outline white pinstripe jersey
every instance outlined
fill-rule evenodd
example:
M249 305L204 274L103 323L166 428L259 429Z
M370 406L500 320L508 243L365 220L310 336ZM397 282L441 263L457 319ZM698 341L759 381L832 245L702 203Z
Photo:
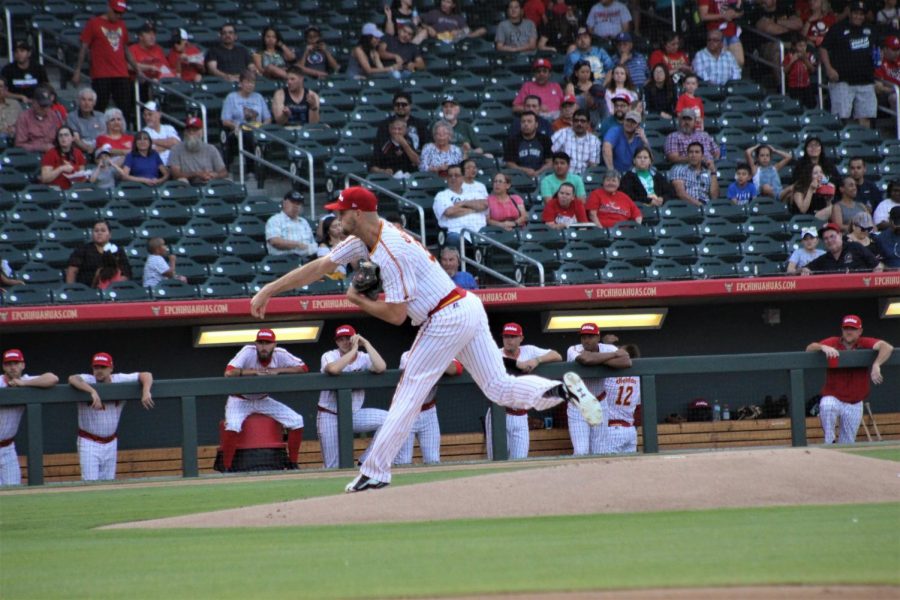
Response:
M366 371L372 370L372 362L370 357L366 352L358 351L356 358L341 371L347 373ZM333 390L321 390L318 405L333 412L337 412L337 393ZM337 360L341 357L339 348L323 353L321 360L321 372L325 373L325 366ZM352 392L352 410L357 411L362 407L365 396L365 389L354 389Z
M295 367L305 365L303 360L280 347L276 347L273 351L272 355L267 363L263 364L258 357L256 346L252 345L246 345L228 362L228 368L235 369L247 369L284 368ZM247 400L258 400L268 397L269 393L252 393L240 395Z
M606 378L584 378L584 383L590 392L599 398L601 393L606 390L604 387ZM567 362L575 362L575 359L584 351L584 347L579 343L568 348L566 358ZM614 345L599 343L598 352L604 353L615 352L618 348Z
M91 408L91 401L77 403L78 419L79 428L96 436L107 437L115 434L123 410L125 406L125 401L104 402L102 411ZM113 373L110 377L110 383L135 382L139 380L139 373ZM79 376L87 383L92 386L98 384L93 374L80 374Z
M442 300L451 293L456 286L436 260L420 243L381 218L381 233L373 249L368 249L359 238L352 235L336 246L328 257L334 263L344 265L359 259L370 259L380 266L383 287L385 292L385 301L389 303L407 303L408 313L414 326L418 326L428 318L428 314Z
M15 437L22 417L24 413L25 406L7 406L0 408L0 440L4 440ZM0 388L8 387L6 376L2 375L0 378ZM22 374L21 378L23 381L36 378L34 376L26 375Z
M607 405L608 421L618 420L634 424L634 411L641 402L640 378L632 376L626 377L606 377L605 385Z

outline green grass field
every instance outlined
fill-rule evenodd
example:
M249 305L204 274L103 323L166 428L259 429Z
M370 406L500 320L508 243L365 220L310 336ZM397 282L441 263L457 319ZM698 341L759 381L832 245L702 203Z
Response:
M900 584L899 503L833 506L741 509L435 522L410 524L210 530L95 530L98 525L340 493L346 478L303 478L280 480L256 480L210 485L193 483L156 487L120 485L120 489L0 495L0 596L4 598L258 598L262 597L355 598L646 587L777 584ZM439 471L395 475L397 485L455 477L475 476L485 471ZM510 498L510 515L515 513L515 498Z
M850 451L855 454L887 460L897 461L900 462L900 448L873 448L875 449L857 450Z

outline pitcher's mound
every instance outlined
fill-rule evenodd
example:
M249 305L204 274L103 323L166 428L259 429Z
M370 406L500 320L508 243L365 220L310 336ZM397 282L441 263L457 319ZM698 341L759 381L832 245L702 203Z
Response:
M471 477L324 497L109 526L113 528L207 528L315 525L514 517L807 504L834 504L895 501L900 495L900 463L818 448L726 451L577 460L511 472L481 474Z

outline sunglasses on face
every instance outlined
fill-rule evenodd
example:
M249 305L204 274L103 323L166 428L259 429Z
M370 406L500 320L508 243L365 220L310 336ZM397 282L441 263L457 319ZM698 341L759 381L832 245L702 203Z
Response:
M405 102L395 102L394 105L396 107L406 107L410 105L409 103Z

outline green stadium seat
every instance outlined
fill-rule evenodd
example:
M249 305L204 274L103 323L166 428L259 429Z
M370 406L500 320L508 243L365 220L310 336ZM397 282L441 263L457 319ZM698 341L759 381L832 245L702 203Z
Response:
M813 227L817 232L825 223L817 219L812 215L794 215L788 222L784 223L785 232L792 238L800 235L803 228Z
M599 279L597 271L589 268L577 263L564 263L554 271L552 276L554 282L560 285L578 285L598 283Z
M176 270L177 274L183 276L192 284L198 284L204 282L209 275L209 270L208 265L200 263L188 258L179 258L176 265Z
M840 142L840 135L838 131L818 125L808 125L801 128L798 133L798 140L801 146L799 150L802 154L802 146L809 137L818 137L824 146L828 147L837 146Z
M135 206L150 206L157 198L156 189L140 183L131 183L125 182L118 185L111 193L112 199L123 199L128 201Z
M753 217L747 220L744 229L748 236L758 237L761 236L766 236L774 240L785 240L791 236L785 230L785 223L781 221L777 221L769 217L762 217Z
M56 220L60 222L68 222L78 227L90 227L97 221L99 217L97 209L82 204L77 201L68 201L55 211Z
M741 244L742 253L745 257L752 256L764 256L772 260L779 261L784 261L789 257L784 243L773 239L767 236L751 236L746 241Z
M203 217L194 217L182 228L182 232L185 237L192 238L199 238L209 242L223 242L228 236L228 227L223 223L214 221L211 219Z
M843 127L843 123L839 118L828 111L821 109L811 109L805 111L800 118L801 126L805 127L811 125L815 125L836 131L840 131Z
M560 230L552 229L541 223L530 223L520 232L519 237L522 243L534 243L539 244L547 248L556 249L562 248L565 244L566 240Z
M236 213L236 208L233 204L225 203L216 198L207 198L202 200L194 207L193 212L196 218L200 218L217 223L222 224L230 223L234 220Z
M320 106L320 123L325 124L333 128L341 129L347 126L349 120L346 112L334 106Z
M277 213L281 210L281 203L265 195L250 195L237 208L237 213L242 216L255 216L264 220Z
M407 80L408 85L414 94L421 90L431 93L443 92L446 88L444 79L432 73L425 71L413 73Z
M590 167L581 175L586 189L590 189L601 186L606 173L606 169L604 165L597 165Z
M160 237L166 240L171 240L178 239L182 234L182 230L179 226L173 225L161 220L151 219L143 222L140 226L136 228L135 232L138 238L148 242L151 238Z
M175 243L171 245L171 249L179 259L186 258L202 263L211 263L217 259L220 255L218 246L214 243L208 242L199 238L191 238L183 237Z
M233 298L242 297L247 295L247 289L245 284L233 281L226 277L211 277L205 282L198 285L199 294L200 298Z
M40 242L28 253L32 260L42 263L58 270L65 269L73 250L56 242Z
M165 279L158 284L150 289L150 294L154 300L185 300L196 299L198 295L197 287L193 285L172 279Z
M617 223L608 230L610 238L613 242L620 240L627 240L632 241L644 246L652 246L657 240L657 233L653 227L648 226L631 221L622 221Z
M858 156L871 165L878 164L882 159L881 150L880 146L876 143L857 141L844 141L837 147L837 156L840 161L849 160L850 158Z
M840 133L840 137L843 142L857 142L872 145L878 145L882 144L882 136L877 129L865 127L856 123L852 123L844 126Z
M52 304L53 298L51 288L44 286L22 285L12 287L4 296L4 301L5 305L14 307L17 306L40 305Z
M99 210L99 215L104 219L110 222L115 222L122 225L131 226L141 225L145 219L146 215L145 211L141 208L124 199L117 199L112 201L104 207Z
M729 241L723 238L709 237L703 239L696 247L698 258L707 258L723 260L728 263L735 263L742 259L741 246L739 243Z
M16 193L14 191L0 188L0 211L7 211L11 209L19 200Z
M48 186L37 184L27 186L24 190L17 192L18 200L44 208L51 209L55 209L62 205L65 200L65 195L59 190Z
M535 260L543 266L545 275L545 281L548 279L552 271L559 267L560 263L560 257L554 249L548 248L540 244L531 243L527 243L520 246L517 251L529 258ZM515 274L514 279L519 283L526 284L535 284L539 280L537 267L532 263L515 256L513 260L515 267Z
M748 98L755 101L759 101L763 100L765 96L765 92L761 85L755 81L745 79L728 81L725 85L725 91L729 97L734 96Z
M298 145L304 145L300 142L313 142L327 146L331 146L335 145L340 141L341 135L340 130L331 127L323 124L316 124L314 125L306 125L295 132Z
M228 225L228 231L229 235L241 235L250 237L254 239L264 240L265 236L265 222L259 218L252 216L238 216L233 223Z
M708 216L698 228L702 237L720 237L735 242L742 242L747 236L741 223L732 221L722 217Z
M773 146L779 148L790 148L795 146L798 142L798 137L795 132L775 127L767 126L758 134L757 139L759 143Z
M759 130L759 126L756 119L753 115L755 113L750 113L727 111L721 114L715 121L719 128L734 128L746 132L755 132Z
M187 206L193 206L200 199L200 188L180 181L167 181L157 189L158 197L165 200L171 200Z
M766 111L780 111L793 116L800 116L803 112L803 108L799 101L784 95L777 94L765 97L762 103L762 108Z
M663 258L657 258L644 270L646 278L651 281L679 280L692 278L691 265L682 264L674 260Z
M738 95L726 97L720 104L723 114L728 113L742 113L745 115L756 115L760 114L760 103L748 97Z
M568 243L575 242L585 242L596 248L607 248L613 241L607 229L596 227L570 227L563 231L564 238Z
M657 226L651 229L653 233L654 237L650 239L650 244L654 243L658 240L677 240L691 244L699 242L703 235L698 231L698 226L685 223L678 219L663 219Z
M377 130L373 123L354 122L347 125L343 128L343 136L350 139L362 141L362 142L372 144L374 141L376 136Z
M696 261L697 255L694 246L677 239L660 239L651 249L651 255L653 260L664 259L669 259L681 264L688 265L692 264Z
M291 271L300 265L299 257L291 255L268 255L259 262L257 269L257 273L261 275L266 274L275 277L279 277Z
M192 216L191 210L188 206L179 203L174 200L164 199L160 199L153 203L150 207L146 209L146 214L149 219L160 220L173 225L183 225L187 223Z
M256 273L255 265L235 256L224 256L209 266L209 272L211 277L227 277L233 281L245 283L251 281L254 277Z
M758 124L763 128L778 128L792 132L796 132L800 126L798 116L775 110L770 111L765 111L758 119Z
M233 182L229 180L214 180L209 182L201 188L201 196L206 199L217 199L232 204L237 204L243 201L247 195L246 187L239 183Z
M90 235L86 229L82 227L77 227L71 223L57 220L50 224L45 230L42 236L44 240L58 242L63 245L70 248L82 245L90 240ZM14 234L12 226L7 225L0 234L0 240L4 240L4 234Z
M28 285L33 286L54 286L64 281L60 269L54 268L47 264L32 261L22 266L17 276Z
M319 281L311 283L305 286L300 287L297 291L298 295L342 295L345 289L343 280L334 280L326 278Z
M13 191L22 190L27 187L30 181L29 175L13 170L4 170L0 172L0 188L7 191Z
M677 219L689 224L700 224L703 220L705 216L704 212L702 208L678 201L673 201L665 204L659 208L659 215L660 219Z
M333 155L337 157L347 156L361 162L367 162L372 158L373 152L372 144L359 140L344 137L333 149Z
M711 217L724 219L731 222L737 223L741 223L746 220L747 214L745 206L740 205L736 205L726 198L713 201L705 207L705 211L707 219Z
M416 172L411 174L406 183L406 187L410 192L415 191L420 191L432 196L433 202L433 196L447 187L446 182L439 176L432 172Z
M357 105L353 110L349 112L349 121L355 123L363 123L372 126L378 123L388 116L387 112L372 105Z
M775 276L780 275L784 273L784 263L764 256L747 256L735 266L740 277Z
M10 243L0 242L0 257L8 262L11 268L15 271L30 260L30 254L28 250L16 247Z
M246 236L236 235L230 235L225 241L220 244L221 254L229 256L235 256L250 262L254 263L266 256L266 249L265 244Z
M623 261L612 261L597 271L600 283L620 283L644 281L646 277L643 267L634 265Z
M509 104L504 104L494 100L485 100L478 108L475 112L476 119L485 119L507 124L511 123L513 117L511 111L511 99Z
M735 264L726 262L716 258L700 258L691 268L692 277L696 279L730 278L737 276Z
M562 260L571 263L578 263L590 268L599 268L605 266L607 261L605 250L583 241L569 241L565 246L558 251L559 257Z
M61 285L52 289L52 294L54 302L58 304L84 304L97 303L102 301L103 297L99 289L92 288L80 283L74 283Z
M17 147L7 147L0 155L0 165L3 171L15 171L27 175L36 174L40 169L41 153L33 152Z
M7 221L6 225L20 224L33 230L38 231L42 230L53 221L53 217L49 211L38 206L29 204L24 201L20 201L14 208L7 213L6 217Z
M633 265L642 267L648 265L652 259L649 246L642 245L630 240L619 240L613 242L606 250L606 256L609 261L620 262L626 262Z
M761 196L751 201L748 207L748 215L753 216L766 216L778 221L785 221L790 219L790 214L785 204L772 198L763 197Z

